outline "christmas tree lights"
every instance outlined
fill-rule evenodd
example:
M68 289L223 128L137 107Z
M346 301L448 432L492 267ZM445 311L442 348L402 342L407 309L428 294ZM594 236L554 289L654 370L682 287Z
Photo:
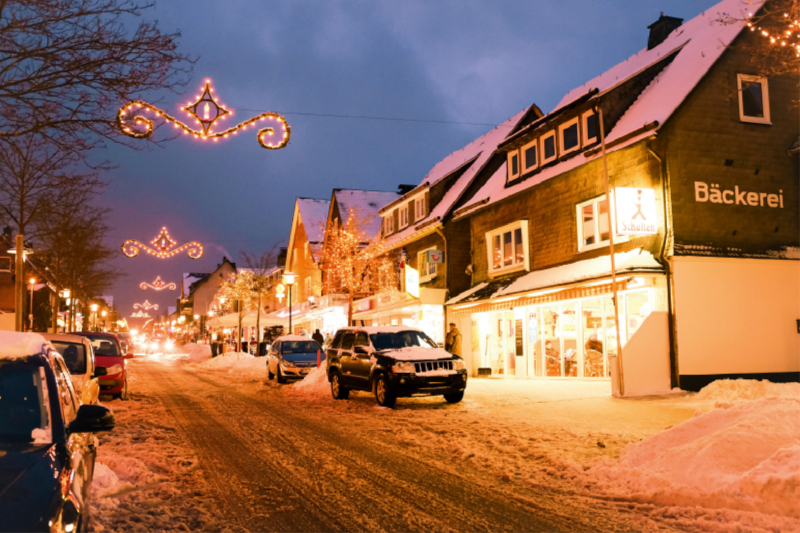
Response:
M144 282L140 283L140 289L144 291L149 288L157 291L166 290L176 290L176 286L175 282L165 283L158 275L156 279L153 283Z
M194 129L160 109L144 101L135 100L120 108L117 117L117 125L126 135L139 139L150 137L154 130L154 122L140 111L148 111L172 124L186 134L202 140L211 139L216 142L221 138L226 138L261 122L266 121L268 125L258 130L257 137L259 143L264 149L275 150L285 147L289 140L291 129L284 117L274 112L265 112L229 128L219 131L211 131L217 120L223 120L234 114L215 99L208 78L202 92L195 102L189 102L183 109L195 123L200 125L201 129ZM276 135L278 126L282 131Z
M187 249L187 255L192 259L199 259L203 254L203 247L199 242L193 241L176 248L176 242L168 234L166 227L163 227L160 233L151 242L155 249L151 248L137 240L133 239L129 239L124 242L121 249L126 256L132 258L137 256L140 249L155 257L162 258L169 258Z
M760 25L760 17L748 12L748 17L747 26L751 32L757 32L762 36L768 39L772 45L783 47L787 47L793 50L797 58L800 58L800 8L796 1L791 8L792 13L784 12L782 17L774 17L785 25L783 28L776 28L771 32Z
M152 304L147 300L145 300L145 302L141 304L137 303L133 304L134 309L138 309L147 310L151 309L158 310L158 304Z

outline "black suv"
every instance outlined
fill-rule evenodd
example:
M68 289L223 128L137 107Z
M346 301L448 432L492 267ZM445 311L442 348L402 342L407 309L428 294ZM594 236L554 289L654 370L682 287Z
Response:
M462 400L467 380L467 372L463 359L440 348L423 331L403 326L384 326L380 327L347 327L339 330L327 350L328 377L334 399L347 399L351 390L373 391L379 406L393 407L397 398L421 395L443 395L447 403L456 403Z

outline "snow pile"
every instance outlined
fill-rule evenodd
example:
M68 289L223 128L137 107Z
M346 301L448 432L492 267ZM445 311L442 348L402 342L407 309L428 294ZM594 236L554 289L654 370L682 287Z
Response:
M696 400L705 400L719 402L733 402L750 401L768 397L789 397L800 398L800 383L776 383L765 380L724 379L715 381L705 387L691 399Z
M717 396L728 400L759 396L758 400L735 403L717 403L717 409L696 416L659 434L654 435L628 447L618 460L601 459L585 473L586 485L621 498L670 506L720 508L763 513L794 519L800 518L800 397L795 386L766 385L752 380L711 385L699 393L708 397Z
M96 462L95 464L92 484L91 489L93 499L105 497L133 487L130 483L125 483L120 481L116 473L104 463Z
M189 360L194 361L203 361L211 359L211 346L203 344L190 345L193 347L189 353Z
M434 360L449 359L454 356L442 348L410 347L400 349L381 351L385 355L391 357L399 361L419 361Z
M47 339L36 333L26 333L6 331L0 331L0 358L20 358L41 353L43 345L48 343Z
M297 382L287 390L293 395L311 399L331 398L330 385L327 378L327 360L323 360L320 366L311 371L305 378Z
M266 357L255 357L250 354L242 352L229 352L220 356L206 360L197 364L196 366L205 369L222 370L231 373L248 373L257 372L266 373Z

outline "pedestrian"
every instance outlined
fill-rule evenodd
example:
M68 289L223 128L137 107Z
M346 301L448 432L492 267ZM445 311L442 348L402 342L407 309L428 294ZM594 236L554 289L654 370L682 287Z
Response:
M457 356L461 356L462 348L462 336L455 323L449 323L449 331L446 337L445 344L445 350Z
M312 339L315 340L321 347L324 343L324 338L319 329L316 329L314 334L312 335Z

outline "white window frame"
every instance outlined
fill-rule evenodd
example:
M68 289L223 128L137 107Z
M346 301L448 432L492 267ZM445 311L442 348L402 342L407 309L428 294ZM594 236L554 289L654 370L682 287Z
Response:
M558 126L558 139L559 149L557 150L561 156L577 151L581 149L581 141L582 141L579 121L579 116L572 119ZM577 129L577 142L576 146L568 150L564 146L564 131L573 125L576 125Z
M576 216L577 234L578 252L585 252L609 246L610 240L598 241L589 245L584 245L583 240L583 230L582 209L586 206L594 204L595 208L594 226L596 239L600 237L599 222L600 216L596 204L598 204L606 199L606 195L601 195L576 205ZM614 240L615 244L625 242L629 240L629 236L625 235L620 235L616 233L616 217L614 203L613 191L611 191L611 201L609 205L612 226L608 232L614 231Z
M588 110L581 115L581 136L582 142L584 147L599 141L599 122L597 131L596 136L591 138L588 137L588 118L597 114L592 110Z
M539 139L537 138L525 145L520 149L520 155L522 160L521 171L523 174L534 170L539 167L539 163L541 158L540 148L538 143ZM536 163L532 165L528 165L528 163L525 154L532 147L536 147Z
M519 150L509 151L507 155L508 180L511 181L520 177L521 165ZM512 160L513 156L517 158L517 172L512 174Z
M540 167L552 161L556 160L559 156L558 149L559 151L559 146L558 140L556 137L556 131L555 129L546 133L540 137L540 155L539 153ZM554 154L552 157L548 158L545 157L545 142L550 137L554 137Z
M423 261L426 256L428 251L434 251L438 249L435 247L431 247L421 251L417 253L417 269L420 273L419 282L422 283L428 282L434 279L438 273L438 264L434 263L433 264L435 272L423 275L423 271L422 266L423 262L427 265L428 264L426 259Z
M399 207L399 229L406 228L409 224L409 214L408 203L405 203L403 206Z
M415 223L421 220L427 216L426 195L422 194L415 198L414 202L415 210Z
M485 237L487 256L487 271L490 277L521 270L530 271L528 219L522 219L485 233ZM497 268L493 268L493 238L498 235L502 235L508 232L512 232L519 228L522 230L522 242L524 257L523 263Z
M737 74L737 83L739 110L740 121L743 122L771 125L771 121L769 99L768 81L766 77L762 77L753 75L741 74ZM757 82L761 84L762 90L762 100L764 108L764 117L752 117L744 115L743 104L743 82Z
M386 236L391 235L394 231L394 211L390 211L384 218L384 235Z

